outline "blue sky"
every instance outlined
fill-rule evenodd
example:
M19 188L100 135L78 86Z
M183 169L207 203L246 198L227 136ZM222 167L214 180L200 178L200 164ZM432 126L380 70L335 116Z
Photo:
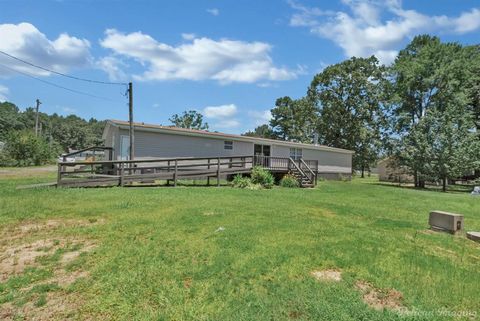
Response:
M367 56L374 54L385 64L391 63L397 51L405 46L415 34L428 33L438 35L442 40L473 44L480 44L480 1L440 0L432 1L364 0L312 1L303 0L239 1L98 1L82 0L72 1L10 1L0 0L0 50L47 68L77 76L100 80L124 82L132 80L134 84L134 120L167 125L169 116L192 108L203 113L212 130L234 133L241 133L267 121L276 98L287 95L295 98L303 96L313 76L327 65L339 62L351 56ZM75 114L84 117L127 119L128 115L124 87L83 83L58 76L30 67L0 55L0 100L10 100L22 108L33 105L37 97L43 102L41 109L46 113ZM72 93L21 75L11 69L17 70L56 84L106 98L100 99Z

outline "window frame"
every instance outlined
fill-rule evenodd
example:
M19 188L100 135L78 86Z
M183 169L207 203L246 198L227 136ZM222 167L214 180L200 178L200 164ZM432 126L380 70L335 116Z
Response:
M233 152L234 146L234 142L231 140L224 140L224 150L232 150Z
M304 149L300 148L291 147L290 150L290 158L292 158L294 160L298 160L303 158L303 150Z

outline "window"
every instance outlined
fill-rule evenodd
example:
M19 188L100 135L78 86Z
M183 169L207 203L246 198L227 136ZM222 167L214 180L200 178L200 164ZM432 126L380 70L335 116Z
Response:
M294 160L298 160L302 158L302 149L298 148L290 148L290 157Z
M224 141L224 149L227 150L233 150L233 141Z
M130 155L130 140L129 136L125 135L121 135L120 138L120 160L128 160Z

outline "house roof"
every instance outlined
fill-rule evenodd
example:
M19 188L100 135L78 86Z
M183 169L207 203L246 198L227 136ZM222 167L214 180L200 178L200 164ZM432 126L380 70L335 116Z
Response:
M318 145L301 143L271 139L238 135L202 130L189 129L176 127L142 123L134 123L135 130L149 131L170 134L189 136L206 137L220 139L224 139L257 143L291 146L301 148L317 150L321 150L353 154L353 151L344 149L331 147L322 145ZM113 120L107 120L107 126L111 125L119 127L123 129L129 129L129 121Z

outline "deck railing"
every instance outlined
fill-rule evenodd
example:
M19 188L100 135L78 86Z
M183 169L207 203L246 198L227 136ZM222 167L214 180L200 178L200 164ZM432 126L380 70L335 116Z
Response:
M206 178L209 185L211 178L216 178L218 186L220 182L220 177L237 174L250 173L253 166L261 166L273 171L281 171L286 172L290 170L290 162L289 158L263 156L231 156L233 157L167 158L144 159L134 160L100 161L58 162L57 187L66 186L70 187L83 186L113 186L117 185L121 186L134 183L152 183L158 180L166 180L176 186L178 179L187 179Z
M288 170L289 168L289 162L288 158L278 157L255 155L254 158L254 164L257 166L261 166L267 169L272 170Z

